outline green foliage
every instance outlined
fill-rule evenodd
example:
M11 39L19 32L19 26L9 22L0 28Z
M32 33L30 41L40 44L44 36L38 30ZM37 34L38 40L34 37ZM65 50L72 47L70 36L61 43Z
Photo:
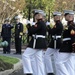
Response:
M75 0L56 0L55 3L55 10L63 12L63 10L75 10Z
M35 9L40 9L44 10L48 15L49 12L48 11L50 10L50 13L54 11L54 6L55 0L47 0L49 1L45 0L25 0L26 2L26 6L24 10L23 9L24 15L24 17L27 18L28 17L28 13L29 9L28 11L29 7L31 10L31 18L32 16L32 10Z
M16 1L10 0L0 0L0 23L3 23L6 18L12 18L15 14L21 12L19 11L23 11L23 9L25 6L25 0L14 0Z

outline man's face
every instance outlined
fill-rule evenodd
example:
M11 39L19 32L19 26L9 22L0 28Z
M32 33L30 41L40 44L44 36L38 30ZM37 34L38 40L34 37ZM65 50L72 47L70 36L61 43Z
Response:
M65 20L68 21L69 19L69 14L65 16Z
M44 23L46 20L45 15L43 18Z
M38 19L43 19L43 18L42 14L38 14Z
M37 14L35 17L35 19L36 21L40 19L42 19L43 21L44 17L43 18L42 14Z
M20 21L20 19L16 19L16 23L19 23Z
M74 15L69 15L69 21L73 21L74 19Z
M10 21L8 21L7 24L10 24Z
M54 21L60 20L60 16L54 16Z
M35 16L35 20L36 22L38 18L38 14L36 14Z

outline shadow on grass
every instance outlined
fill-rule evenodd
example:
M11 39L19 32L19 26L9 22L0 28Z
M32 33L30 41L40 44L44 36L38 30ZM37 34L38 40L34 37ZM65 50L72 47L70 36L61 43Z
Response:
M9 70L9 69L13 69L13 65L17 63L18 61L19 63L19 59L10 57L4 56L0 56L0 71Z

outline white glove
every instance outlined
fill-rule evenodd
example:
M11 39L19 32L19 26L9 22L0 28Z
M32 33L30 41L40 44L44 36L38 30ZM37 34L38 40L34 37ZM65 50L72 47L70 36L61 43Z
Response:
M21 38L21 36L18 37Z
M50 22L47 21L46 24L46 26L50 25Z
M32 22L32 26L35 25L35 22Z
M32 23L28 20L27 19L27 24L31 24Z

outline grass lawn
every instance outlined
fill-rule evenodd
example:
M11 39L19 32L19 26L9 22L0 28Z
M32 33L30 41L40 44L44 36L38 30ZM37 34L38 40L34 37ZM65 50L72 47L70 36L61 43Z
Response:
M9 63L10 64L15 64L20 61L19 60L19 59L11 57L5 56L0 56L0 60L1 59L5 62Z

